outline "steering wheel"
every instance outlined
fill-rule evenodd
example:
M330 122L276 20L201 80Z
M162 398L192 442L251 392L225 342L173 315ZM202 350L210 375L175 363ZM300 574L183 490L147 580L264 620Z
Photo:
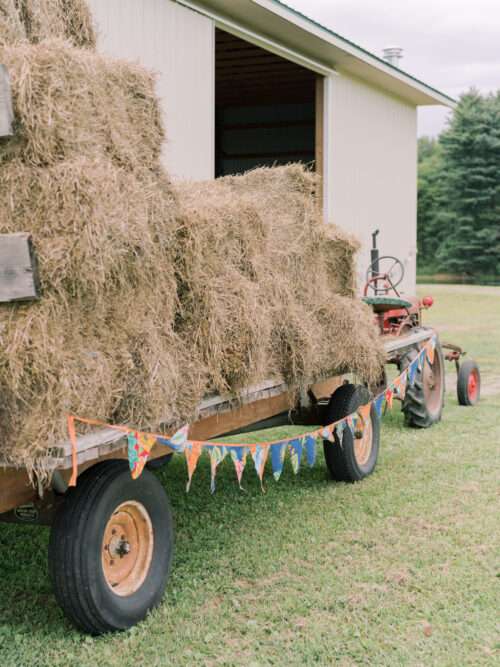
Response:
M404 266L400 260L392 256L383 256L371 264L368 268L366 276L367 283L367 287L371 288L375 293L383 294L387 295L391 290L395 291L395 289L403 280L405 273ZM374 273L375 267L378 262L378 271Z

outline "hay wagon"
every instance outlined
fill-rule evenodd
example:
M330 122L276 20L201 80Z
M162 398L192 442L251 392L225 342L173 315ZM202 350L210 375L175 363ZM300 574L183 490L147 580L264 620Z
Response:
M57 600L71 620L82 630L96 634L127 628L138 622L161 600L170 570L174 541L173 522L167 495L151 470L167 463L173 454L163 447L153 449L146 470L138 480L132 480L127 462L128 452L123 433L111 428L97 428L76 439L76 449L70 441L52 444L43 463L44 469L51 472L49 489L29 478L27 469L0 459L0 521L52 526L49 553L50 573ZM378 386L370 387L353 384L344 376L336 376L308 387L293 405L295 390L279 378L273 378L240 392L238 396L208 396L197 407L197 417L190 430L190 438L202 440L271 426L288 420L309 425L330 424L354 413L387 383L386 372L381 368ZM422 324L422 309L430 305L429 301L406 301L397 294L398 280L393 271L402 267L391 257L392 266L383 273L380 268L388 258L380 258L374 247L373 263L369 273L365 298L372 307L380 327L387 361L404 371L435 332ZM324 441L324 451L327 468L332 479L352 482L359 481L375 470L380 442L379 417L373 406L362 433L346 431L342 440ZM39 288L36 259L28 233L0 235L0 303L37 299ZM440 419L444 393L444 357L439 344L432 362L425 363L401 405L408 424L426 428ZM452 346L446 357L456 362L459 373L458 394L462 403L472 404L479 398L479 371L472 361L460 365L461 349ZM6 76L0 76L0 135L12 134L12 115ZM78 470L78 484L70 489L69 480L75 462ZM167 414L164 427L170 428Z
M161 600L170 570L174 542L173 519L165 491L151 470L166 464L173 454L163 447L153 449L148 466L139 480L131 480L127 462L127 449L123 434L109 428L101 428L77 438L78 485L68 489L74 452L69 441L56 444L50 451L45 466L53 471L51 487L43 492L30 482L26 470L6 465L0 468L0 521L51 525L49 553L50 572L57 600L78 628L93 634L128 628L139 621ZM353 413L387 382L385 371L381 369L380 383L376 388L356 385L339 376L310 386L290 413L291 389L282 380L274 379L246 389L240 396L209 396L198 407L198 416L190 431L191 438L203 439L272 426L292 416L295 423L328 424ZM376 286L374 295L365 297L372 305L381 329L387 361L403 371L435 333L433 329L422 326L421 311L431 305L429 300L409 302L390 292L391 272L383 275L379 269L385 258L379 258L368 283ZM332 479L352 482L361 480L373 471L377 462L380 440L380 419L372 407L368 426L361 435L346 432L342 443L324 441L325 463ZM402 406L408 425L427 427L440 420L444 396L444 354L439 343L432 363L424 364L411 391L407 392ZM28 238L14 238L4 259L2 299L32 297L36 294L36 271ZM455 362L459 371L458 393L460 402L471 405L479 398L479 373L472 361L459 365L461 349L452 347L446 357Z

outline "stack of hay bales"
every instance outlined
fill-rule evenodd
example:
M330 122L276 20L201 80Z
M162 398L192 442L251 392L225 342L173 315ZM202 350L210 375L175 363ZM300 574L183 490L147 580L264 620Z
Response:
M381 356L370 310L355 298L354 256L358 248L357 242L333 225L325 225L316 200L317 177L299 164L285 167L257 169L246 174L200 183L185 183L178 187L180 227L176 263L181 309L178 327L182 338L194 342L196 355L201 358L212 386L217 391L236 390L274 374L282 377L293 387L300 389L312 381L350 370L371 381L380 372Z
M25 39L0 47L0 60L10 72L15 112L15 137L0 142L0 233L31 232L40 263L42 298L38 304L0 306L0 416L3 457L35 468L49 447L66 437L65 414L70 412L116 422L135 423L143 427L157 424L165 415L177 420L192 413L202 391L201 374L173 329L177 292L170 254L176 238L176 200L168 177L162 172L159 161L163 132L152 76L136 66L103 58L90 49L79 49L62 40L44 40L34 45ZM71 19L76 26L78 2Z
M31 232L40 261L42 297L39 303L0 305L0 400L1 456L43 476L46 449L66 437L66 414L155 429L166 418L173 426L192 419L203 396L213 391L239 391L248 385L273 376L283 377L295 390L330 374L350 370L369 381L378 375L382 358L370 311L355 300L354 258L356 243L332 225L324 225L316 202L316 177L300 165L254 171L248 174L209 182L173 185L159 163L164 135L152 77L140 67L102 57L94 52L94 37L89 12L82 0L0 0L0 62L6 65L11 77L16 123L14 138L0 139L0 233Z

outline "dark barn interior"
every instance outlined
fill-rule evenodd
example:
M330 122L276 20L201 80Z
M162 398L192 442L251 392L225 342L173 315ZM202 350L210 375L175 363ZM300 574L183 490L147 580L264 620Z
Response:
M303 67L221 30L216 29L216 159L215 172L217 176L241 173L258 166L281 165L299 161L321 172L320 158L321 128L319 121L322 116L317 107L321 103L322 77Z

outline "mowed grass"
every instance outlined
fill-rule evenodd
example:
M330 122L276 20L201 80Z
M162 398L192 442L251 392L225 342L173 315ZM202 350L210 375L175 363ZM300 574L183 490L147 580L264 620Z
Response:
M484 368L484 376L491 389L476 409L458 407L453 388L449 388L443 422L427 431L405 429L398 409L384 419L380 463L374 475L357 486L329 483L320 451L315 468L304 467L296 478L288 465L279 484L267 473L264 495L249 464L244 479L245 493L238 490L230 462L222 464L214 497L209 494L209 462L200 462L190 495L185 495L185 465L180 457L160 473L173 505L177 528L177 545L173 572L164 602L145 622L128 632L101 638L84 637L72 628L58 608L50 591L46 559L48 529L23 526L0 526L0 666L54 666L257 665L495 665L499 663L498 609L500 576L499 529L500 359L500 289L432 287L437 303L427 316L428 323L436 323L450 341L463 343Z

